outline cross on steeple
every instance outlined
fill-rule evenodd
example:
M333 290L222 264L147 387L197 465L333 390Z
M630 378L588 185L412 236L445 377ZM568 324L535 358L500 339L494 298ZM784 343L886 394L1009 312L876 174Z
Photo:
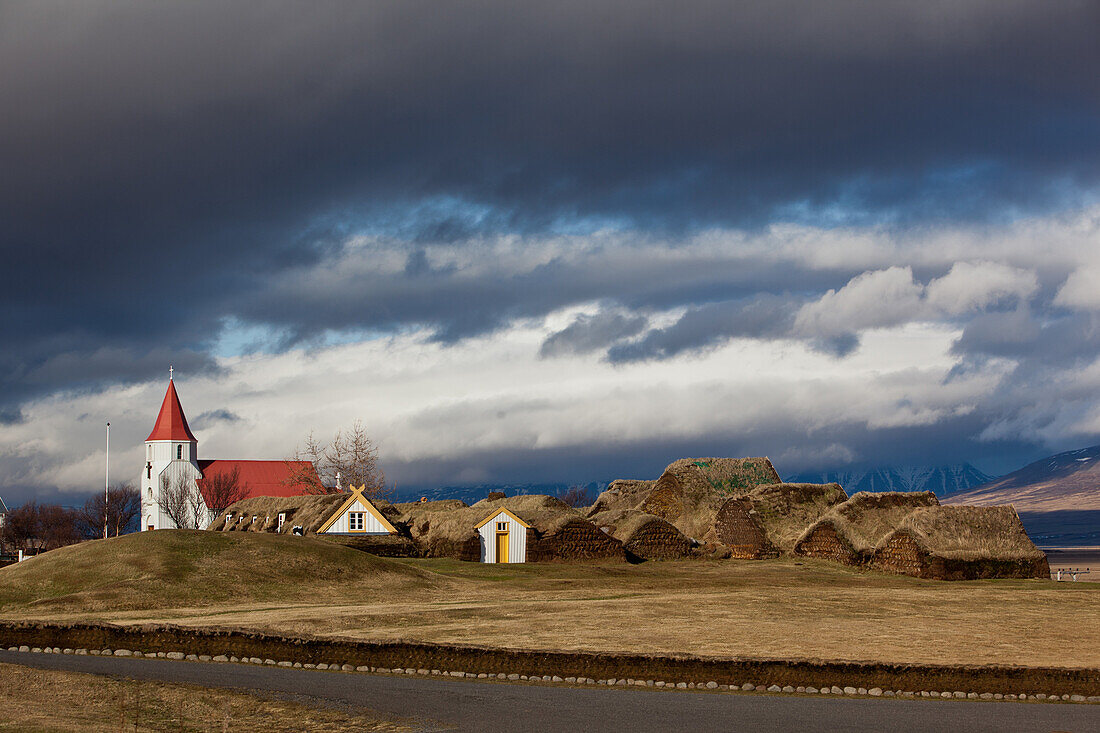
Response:
M173 377L173 367L171 364L169 369L170 375L170 381L172 381Z

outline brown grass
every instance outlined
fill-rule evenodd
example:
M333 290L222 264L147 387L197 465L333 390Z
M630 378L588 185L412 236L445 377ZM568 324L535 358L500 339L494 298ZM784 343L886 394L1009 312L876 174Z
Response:
M429 585L392 586L378 593L352 581L349 588L318 591L313 596L196 603L191 599L163 596L159 607L140 610L117 604L125 596L83 597L81 605L4 604L0 613L5 618L124 623L167 622L204 627L253 628L288 634L307 634L367 640L409 640L538 649L605 651L949 664L996 664L1100 667L1100 624L1095 623L1100 584L1018 580L940 582L861 570L824 561L781 559L748 562L691 560L644 563L493 565L445 560L401 560L396 563L442 581Z
M1044 554L1033 544L1012 507L937 506L918 509L909 514L899 525L899 531L907 532L924 551L939 557L968 561L986 559L1015 560L1035 560L1043 558Z
M318 708L265 695L215 689L182 684L139 681L89 674L37 669L0 663L0 731L17 731L24 733L66 731L166 731L257 730L289 733L304 730L320 730L336 732L413 730L409 726L391 717L369 710L346 711Z
M453 500L395 505L395 509L403 513L402 521L407 524L411 535L429 557L446 557L475 561L480 558L480 541L475 527L494 512L504 507L531 526L533 532L528 535L528 561L538 561L574 557L578 558L622 556L621 548L608 547L608 538L600 533L581 512L557 498L543 495L522 495L500 499L485 499L471 506Z
M795 544L807 527L832 508L848 498L839 484L774 483L757 487L748 494L769 542L783 553L791 553Z
M382 597L447 581L421 569L353 550L323 539L259 533L226 533L192 530L162 530L82 543L51 551L0 570L0 613L16 607L43 609L77 609L111 607L122 609L154 608L163 605L165 598L180 606L205 606L230 603L245 604L308 599L319 596L352 599L370 595Z
M636 509L655 486L656 481L651 480L618 479L611 482L588 510L588 516L593 516L602 512Z
M245 499L234 503L212 521L210 529L216 531L276 532L278 513L286 513L282 533L290 534L294 526L303 526L305 532L315 532L347 498L347 494L328 494L287 497L257 497ZM232 515L232 521L226 522L227 515Z
M768 458L700 458L677 460L668 466L638 508L669 521L687 536L701 542L715 541L714 520L718 510L730 497L747 493L760 485L779 483L781 480Z
M905 517L920 507L938 506L939 502L932 492L887 492L877 493L859 492L822 515L820 519L812 524L803 532L798 541L802 541L824 522L830 522L855 552L868 554L881 544L885 537L896 529Z
M285 513L285 519L281 534L292 534L294 526L302 526L304 533L315 533L348 498L350 493L320 494L285 497L254 497L239 501L228 507L211 522L210 529L214 531L233 531L278 532L278 514ZM385 499L369 499L376 509L392 523L400 519L400 513ZM227 515L232 515L232 521L226 522Z

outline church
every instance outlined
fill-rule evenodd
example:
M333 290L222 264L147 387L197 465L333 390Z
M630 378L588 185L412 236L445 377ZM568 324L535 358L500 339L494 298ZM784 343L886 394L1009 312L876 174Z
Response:
M231 474L237 470L244 499L261 496L278 497L294 496L306 493L305 486L295 483L295 478L312 473L316 479L315 469L310 461L231 459L198 459L198 442L189 427L171 375L168 387L153 428L145 442L145 463L141 476L142 531L178 528L166 507L170 505L165 494L166 487L180 485L201 500L196 508L199 528L205 529L213 518L215 509L208 506L208 496L204 490L204 479L220 474Z

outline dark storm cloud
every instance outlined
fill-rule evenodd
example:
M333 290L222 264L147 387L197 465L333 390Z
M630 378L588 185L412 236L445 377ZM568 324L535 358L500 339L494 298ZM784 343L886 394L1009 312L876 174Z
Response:
M669 358L682 352L720 345L731 338L742 337L773 339L785 337L790 330L798 303L788 298L764 294L752 298L711 304L689 310L675 323L668 327L650 330L638 341L612 346L607 356L611 362L625 362Z
M636 335L646 327L647 319L642 316L633 316L616 312L602 312L592 315L583 314L577 317L569 326L548 336L540 348L540 356L545 358L570 354L584 354L606 349L617 341Z
M777 219L883 222L996 218L1003 210L1034 211L1071 202L1098 179L1098 6L1036 2L671 4L432 2L405 1L337 4L5 3L0 9L0 245L2 252L0 406L8 415L23 400L52 389L153 376L168 362L196 358L195 369L213 368L204 358L227 316L289 329L293 339L318 329L430 323L444 341L486 332L512 316L537 314L593 294L630 307L706 303L745 295L720 280L607 292L607 274L566 280L556 264L479 289L428 270L416 247L496 232L525 234L604 225L675 233L713 226L753 226ZM285 278L338 252L347 236L364 230L409 240L406 297L358 296L337 288L290 297ZM691 324L661 347L675 350Z
M742 456L769 456L783 477L801 472L871 465L941 465L971 461L980 456L984 467L996 473L1006 472L1049 453L1049 449L1038 441L1015 439L981 442L975 437L992 415L972 415L944 420L933 425L867 431L865 423L836 423L824 432L779 421L761 424L750 431L729 430L689 437L662 436L658 439L640 439L623 444L594 441L553 448L516 447L506 451L471 451L455 458L426 457L408 461L388 460L387 475L401 476L401 485L408 490L459 484L475 485L486 481L522 484L540 480L568 483L584 483L618 478L655 479L669 463L683 457ZM823 460L820 455L839 443L851 452L851 461ZM479 475L463 480L455 480L467 474L475 466Z
M1093 361L1100 355L1100 318L1095 314L1083 314L1077 313L1039 319L1025 307L1011 311L980 314L967 323L962 334L952 347L953 352L963 357L1005 357L1019 360L1023 371L1038 369L1067 369Z
M790 263L780 263L739 255L732 246L727 253L658 250L653 257L630 241L614 238L600 246L565 252L544 262L534 252L533 263L522 261L498 268L491 265L498 256L493 250L477 254L480 265L461 272L450 266L434 266L420 249L407 257L400 272L376 270L377 250L347 252L307 268L293 268L270 280L264 290L235 297L235 309L247 322L275 324L289 334L289 343L307 341L322 329L393 328L409 323L432 325L435 340L448 343L489 332L515 319L538 317L571 304L602 301L634 311L675 307L744 296L751 293L788 290L795 281L805 290L818 291L859 273L860 268L818 271Z
M190 422L191 426L196 430L201 430L219 423L226 422L228 423L239 422L242 418L235 413L225 409L218 409L201 413Z

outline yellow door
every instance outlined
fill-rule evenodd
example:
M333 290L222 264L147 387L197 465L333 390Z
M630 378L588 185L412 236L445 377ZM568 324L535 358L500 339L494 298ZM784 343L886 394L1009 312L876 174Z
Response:
M507 532L499 533L496 534L496 561L499 563L508 563L508 541L509 535Z

